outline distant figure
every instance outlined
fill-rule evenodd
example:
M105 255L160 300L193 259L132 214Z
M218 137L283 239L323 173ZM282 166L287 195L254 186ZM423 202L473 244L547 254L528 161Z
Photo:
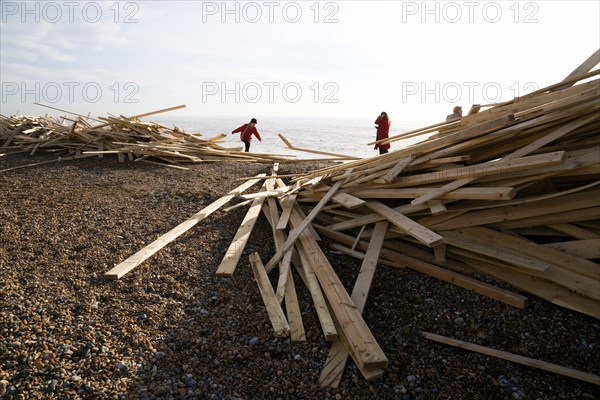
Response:
M245 152L249 152L250 148L250 142L252 139L252 135L255 135L258 139L258 140L262 142L260 135L255 126L257 124L257 120L253 117L249 123L243 125L236 129L231 132L233 134L239 132L241 132L240 136L240 140L245 143Z
M461 106L457 106L453 108L453 113L447 116L446 118L446 122L449 122L459 120L462 118L462 108Z
M386 112L382 112L377 118L374 123L377 130L376 140L387 139L389 136L389 131L391 124L391 122ZM376 144L374 148L375 150L379 149L379 155L383 154L388 153L390 147L390 143Z

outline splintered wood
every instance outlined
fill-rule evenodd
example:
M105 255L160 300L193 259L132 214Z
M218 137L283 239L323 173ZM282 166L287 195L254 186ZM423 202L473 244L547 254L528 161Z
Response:
M0 149L10 148L28 152L32 155L43 152L58 155L64 160L96 156L101 158L107 154L115 154L122 163L126 156L135 161L157 163L177 168L184 168L173 164L182 163L192 163L210 161L244 161L264 163L295 161L294 156L242 152L241 148L227 148L218 144L226 135L220 135L210 138L203 138L201 134L188 132L178 127L169 128L156 123L139 121L141 118L186 107L182 105L176 107L150 112L130 117L102 117L98 120L70 112L66 112L79 116L76 120L63 117L62 121L48 117L18 115L10 117L0 116ZM101 124L92 125L89 121L97 121Z
M268 314L277 336L290 334L289 325L303 326L299 315L293 276L296 272L310 292L326 339L333 343L320 378L320 385L334 387L339 385L348 357L352 359L366 379L374 379L382 375L388 361L362 317L377 264L412 269L519 308L526 307L526 297L478 280L474 276L486 275L520 290L558 305L598 318L600 313L600 219L600 83L597 70L590 72L598 61L598 51L592 63L589 59L561 82L508 102L491 106L474 106L469 115L458 121L442 123L396 136L376 143L390 142L427 135L428 139L374 158L351 161L293 177L288 184L276 178L278 189L270 184L254 195L244 196L255 199L248 214L256 216L261 207L272 227L276 252L264 266L256 253L249 257ZM351 296L340 281L317 241L319 235L329 238L331 247L362 260L362 266ZM268 273L279 271L278 287L269 287ZM234 260L226 253L224 260L232 273L239 257ZM239 230L245 233L252 229L245 218ZM292 296L284 311L280 306L288 294ZM529 362L534 367L543 363Z

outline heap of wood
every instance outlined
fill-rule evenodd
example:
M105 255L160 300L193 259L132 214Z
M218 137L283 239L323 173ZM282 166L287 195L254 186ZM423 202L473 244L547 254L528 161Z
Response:
M28 152L32 155L43 152L58 155L64 160L95 156L101 157L105 154L115 154L122 163L127 156L130 160L149 162L159 162L171 165L182 163L210 161L245 161L266 163L279 162L289 162L292 156L242 152L240 148L226 148L218 144L226 135L220 135L206 139L197 133L189 133L179 127L169 128L157 123L140 121L140 118L185 107L178 106L130 117L102 117L98 120L80 115L76 120L64 117L60 120L49 117L18 115L10 117L0 116L0 148L10 148ZM101 124L91 125L95 120Z
M525 307L526 297L473 278L483 274L559 305L600 319L600 265L594 261L600 258L600 103L600 83L597 70L590 72L598 62L600 52L595 53L562 82L502 104L484 107L474 105L469 114L456 122L445 122L387 139L390 143L421 135L426 140L381 156L337 165L299 176L277 176L276 166L269 177L255 176L106 273L116 280L236 196L244 196L251 205L216 273L221 276L232 276L261 211L271 223L276 253L265 265L256 252L249 259L276 335L302 341L305 336L294 283L300 278L310 291L325 338L333 344L320 378L323 386L337 386L350 356L367 380L381 376L388 361L362 316L377 264L413 269L519 308ZM329 238L332 248L363 260L354 289L348 293L318 243L321 236ZM600 384L600 377L535 361L520 360L536 366ZM264 178L261 191L247 195L242 193ZM452 340L427 333L426 337L452 344ZM277 270L277 286L271 286L269 275Z
M272 224L276 253L264 266L257 253L249 257L276 334L290 336L292 340L303 340L302 323L298 312L291 269L293 265L311 292L325 336L333 344L321 376L321 384L337 387L349 355L368 380L380 376L387 364L387 358L361 316L377 263L413 269L517 307L525 307L526 297L471 278L483 274L561 306L600 318L600 266L595 260L600 259L600 84L597 71L589 72L597 64L600 53L596 52L562 82L505 103L486 107L476 106L460 121L446 122L390 138L389 142L421 136L427 140L378 157L350 162L296 176L287 184L275 176L266 180L261 192L242 196L254 202L216 273L225 276L232 275L254 220L262 210ZM351 294L347 292L317 242L320 236L330 239L331 247L363 260L361 270ZM278 284L273 288L266 275L278 269ZM600 384L598 376L591 380Z

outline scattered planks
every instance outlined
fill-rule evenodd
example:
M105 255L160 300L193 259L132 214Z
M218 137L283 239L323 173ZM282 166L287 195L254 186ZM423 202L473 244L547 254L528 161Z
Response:
M237 187L224 196L215 201L194 215L154 241L105 273L105 276L112 279L119 279L142 263L168 244L183 234L238 195L252 186L259 181L262 174L255 179L250 180Z
M275 300L280 304L288 294L280 289L293 272L280 261L291 254L295 268L311 293L326 339L332 341L332 347L320 377L321 386L339 386L349 356L366 379L375 379L383 373L387 360L361 316L378 263L399 268L409 268L519 308L526 307L527 297L473 278L472 274L483 274L553 303L600 319L600 250L600 179L600 83L597 72L588 72L596 64L587 61L562 82L502 104L476 107L460 121L438 124L390 138L389 142L422 136L428 139L374 158L355 160L292 177L288 184L278 179L278 189L269 188L247 198L271 200L270 207L262 207L272 225L276 251L265 267L254 254L250 260L273 327L281 327L282 316L273 312ZM332 247L364 261L352 295L348 294L318 244L315 230L333 242ZM278 290L265 288L265 275L279 269ZM537 361L527 361L528 365L543 368L547 365ZM578 372L568 375L579 379L586 374ZM274 297L264 292L280 294Z
M526 307L527 297L473 278L482 274L563 307L600 319L600 270L598 245L600 238L600 113L600 82L597 71L589 72L597 63L597 55L587 60L563 81L508 102L487 106L474 105L470 113L459 121L441 123L389 138L389 142L422 136L428 139L370 159L352 160L305 174L293 175L288 183L276 176L276 165L259 192L246 196L252 204L216 274L231 276L240 260L246 243L261 210L270 223L276 252L265 266L256 252L248 257L276 337L289 337L294 341L306 340L294 280L295 273L308 288L325 338L333 344L320 378L321 386L338 387L349 356L367 380L380 378L389 361L362 317L378 263L400 269L409 268L518 308ZM352 294L348 293L319 245L320 235L328 238L332 247L364 260ZM598 384L596 376L489 349L487 353ZM22 140L36 151L38 142L10 132L11 140ZM277 284L273 287L268 274L278 272ZM243 190L238 188L224 197L240 195ZM162 246L174 237L169 235L159 242ZM434 337L449 344L453 339ZM188 159L200 156L186 153Z
M218 143L226 136L222 134L212 138L204 138L200 133L189 133L178 127L169 128L157 123L140 121L140 119L161 113L184 108L185 104L175 107L149 112L130 117L101 117L97 119L48 106L47 107L76 116L76 120L69 118L56 119L49 117L18 115L7 117L0 115L0 149L8 148L26 151L32 155L43 152L61 156L63 160L97 156L101 158L106 154L115 154L120 162L124 162L125 157L135 161L159 163L171 166L180 163L193 163L209 161L233 161L267 163L296 161L295 156L243 152L238 148L225 148ZM101 124L92 125L93 121Z

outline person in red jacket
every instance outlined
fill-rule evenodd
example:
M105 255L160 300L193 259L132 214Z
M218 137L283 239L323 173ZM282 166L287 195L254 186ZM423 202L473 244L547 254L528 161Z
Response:
M252 139L252 135L255 135L258 139L258 140L262 142L262 140L258 131L255 126L257 124L257 120L253 117L249 123L243 125L236 129L231 132L232 134L240 132L240 140L245 143L245 152L249 152L250 146L250 142Z
M389 137L389 131L391 124L388 116L386 112L382 112L377 118L374 123L376 126L377 131L376 140L385 139ZM380 156L382 154L388 153L390 147L390 143L376 144L374 148L375 150L379 149Z

